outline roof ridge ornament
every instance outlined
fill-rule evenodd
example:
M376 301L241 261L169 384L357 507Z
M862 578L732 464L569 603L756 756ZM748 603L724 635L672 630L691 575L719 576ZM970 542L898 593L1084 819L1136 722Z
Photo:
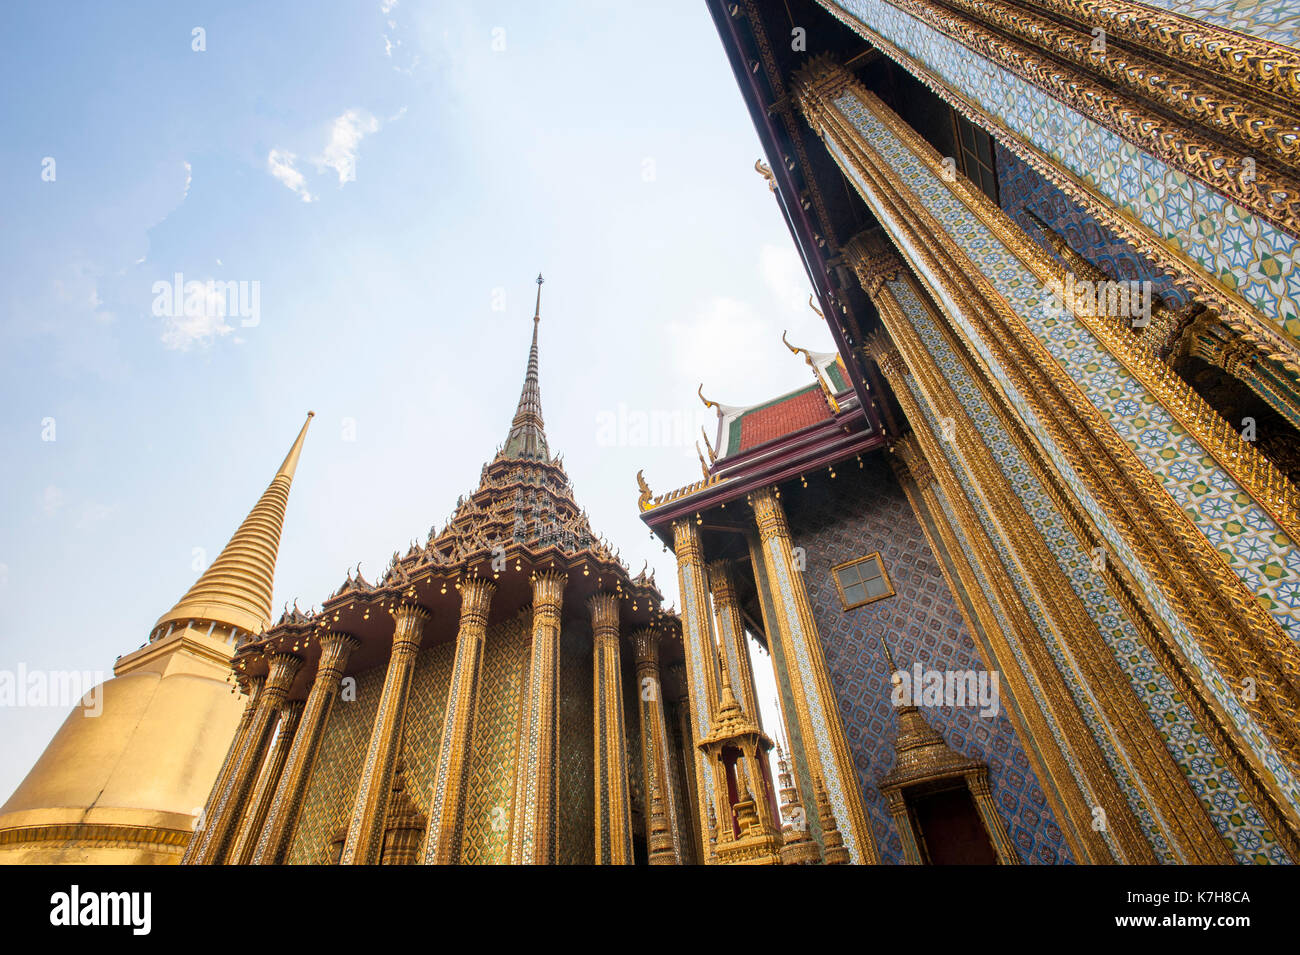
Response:
M834 413L840 412L840 407L814 359L808 349L793 345L788 341L787 332L783 329L782 341L791 352L797 354L802 354L807 364L812 370L830 410Z

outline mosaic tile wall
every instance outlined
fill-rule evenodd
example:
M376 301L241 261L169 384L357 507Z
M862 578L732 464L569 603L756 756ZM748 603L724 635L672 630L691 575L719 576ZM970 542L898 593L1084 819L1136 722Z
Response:
M1056 316L1046 307L1036 278L1014 254L854 96L848 93L836 103L914 196L919 207L944 223L949 235L969 256L973 266L1001 291L1012 312L1025 323L1024 335L1038 338L1137 456L1163 483L1169 493L1284 629L1300 638L1300 584L1295 583L1300 553L1276 525L1132 375L1128 373L1072 315ZM1292 804L1300 808L1300 789L1261 731L1207 658L1111 521L1090 494L1059 449L1038 428L1049 457L1116 555L1134 574L1212 693L1275 778ZM830 150L893 235L902 234L837 145L829 143ZM1021 418L1035 427L1035 414L1004 371L993 362L990 369ZM959 308L945 304L964 336L979 347L980 337ZM921 262L915 250L905 249L913 263Z
M1147 5L1230 30L1294 48L1300 48L1300 6L1280 0L1144 0Z
M1054 254L1041 232L1023 211L1027 207L1065 238L1070 246L1116 280L1150 281L1154 292L1176 307L1185 303L1189 295L1174 285L1167 275L1159 271L1022 160L995 140L994 149L1001 207L1024 231L1050 254Z
M882 455L864 456L865 468L843 467L833 481L823 476L810 478L808 490L792 487L782 495L794 543L806 549L807 564L804 576L877 845L883 862L900 864L903 850L891 815L875 783L894 766L893 743L897 726L890 695L890 670L880 640L887 639L897 667L909 669L917 662L927 669L984 671L984 666L907 499ZM1023 863L1072 862L1070 852L1012 724L1004 714L982 719L975 707L924 707L923 716L956 751L987 762L993 798ZM896 594L845 612L829 568L878 550Z
M461 864L506 864L509 860L509 836L514 806L514 792L518 747L531 641L531 611L526 610L512 619L492 626L485 639L477 696L473 747L468 778L462 842Z
M996 137L1010 134L1042 152L1150 230L1153 238L1185 253L1224 286L1235 291L1289 336L1300 340L1300 243L1279 229L1244 210L1199 181L1191 179L996 64L882 0L827 0L828 6L866 39L895 47L992 115L1006 130L988 129Z
M889 284L926 346L1040 532L1048 540L1059 563L1146 710L1169 751L1182 770L1216 828L1241 862L1289 862L1271 832L1168 678L1137 633L1103 579L1091 570L1091 554L1074 538L987 405L907 283L900 281ZM1086 689L1077 682L1071 660L1048 627L1040 627L1049 649L1109 762L1158 853L1167 853L1166 861L1179 861L1160 833L1160 825L1128 776L1124 757L1106 742L1108 732ZM1009 575L1028 606L1034 603L1022 576L1013 572ZM945 446L955 470L962 475L959 458ZM1002 552L1008 568L1014 568L1010 553Z
M559 805L559 863L569 865L591 865L594 857L593 645L590 628L567 621L562 632L560 658Z
M303 798L303 805L290 850L286 856L287 864L327 864L331 862L330 843L335 836L346 831L360 771L367 751L371 730L383 687L386 667L377 666L357 676L355 700L349 701L341 698L335 701L315 767Z
M445 713L446 700L455 653L455 640L447 640L419 652L409 689L402 751L407 789L413 801L427 820L433 778Z
M694 824L695 815L690 802L685 773L690 771L689 755L683 752L684 747L681 737L681 716L676 702L665 701L664 706L669 752L669 773L678 813L678 824L677 841L684 864L696 864L690 827Z

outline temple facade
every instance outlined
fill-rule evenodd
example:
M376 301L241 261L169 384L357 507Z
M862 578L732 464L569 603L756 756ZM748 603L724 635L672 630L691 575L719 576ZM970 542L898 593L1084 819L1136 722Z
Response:
M781 761L782 844L788 859L865 863L1291 863L1300 859L1300 350L1300 97L1300 17L1275 4L923 0L707 0L768 162L757 164L790 229L836 351L820 355L799 349L815 383L752 408L720 405L701 481L658 495L639 477L641 517L677 555L693 728L754 717L747 701L702 677L723 664L713 632L741 626L771 650L788 753ZM748 809L742 793L713 812L749 820L715 841L763 839L771 826ZM717 767L698 761L706 788Z
M460 499L448 524L394 558L373 584L356 571L312 613L293 610L236 652L231 667L247 699L239 727L183 861L193 864L672 864L697 861L704 852L690 823L694 764L677 616L665 611L652 574L633 575L607 543L595 535L544 432L538 369L541 277L522 395L505 442L483 469L478 489Z

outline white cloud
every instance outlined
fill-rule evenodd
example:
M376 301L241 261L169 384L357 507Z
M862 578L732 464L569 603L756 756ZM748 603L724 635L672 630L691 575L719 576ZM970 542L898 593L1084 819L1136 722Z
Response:
M280 149L272 149L268 155L267 163L269 172L291 190L299 194L304 202L313 202L316 197L306 189L304 175L294 167L294 163L296 158L294 154Z
M183 196L183 199L188 197L188 196L192 182L192 166L188 161L184 161L184 165L186 172L186 178Z
M330 139L322 153L314 161L319 168L331 168L337 173L340 185L356 180L356 154L358 146L365 135L375 132L380 128L380 123L374 116L363 110L353 108L346 111L332 122Z
M227 300L225 294L212 283L206 282L187 282L182 314L165 316L161 341L167 349L186 351L195 345L208 346L219 337L229 334L234 330L226 321Z
M382 0L380 9L383 14L388 15L398 4L399 0Z
M385 45L385 57L391 57L394 45L386 33L383 37Z
M45 513L49 515L53 515L61 508L64 496L62 490L53 485L49 485L44 490L42 498L42 507Z

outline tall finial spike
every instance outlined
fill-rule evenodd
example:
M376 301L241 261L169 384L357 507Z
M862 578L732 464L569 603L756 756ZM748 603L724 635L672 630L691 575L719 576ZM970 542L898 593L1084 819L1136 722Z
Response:
M159 619L158 623L182 623L188 620L214 622L249 633L259 633L270 624L273 578L282 526L290 488L313 412L308 412L308 416L287 456L264 493L221 552L175 606Z
M539 272L536 282L538 288L537 290L534 319L535 323L540 321L540 299L541 287L544 282L543 275Z
M294 475L304 442L307 430L314 415L314 411L309 411L298 436L275 476L284 476L292 479Z

